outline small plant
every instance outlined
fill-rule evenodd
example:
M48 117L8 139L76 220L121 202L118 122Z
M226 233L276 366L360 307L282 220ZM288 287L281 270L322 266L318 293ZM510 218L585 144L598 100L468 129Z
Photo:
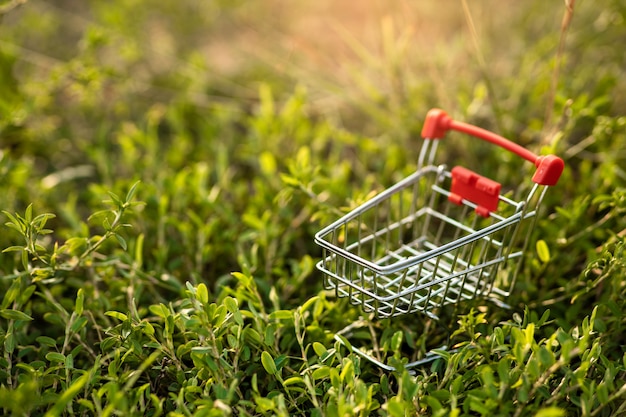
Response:
M59 271L73 271L89 262L93 261L93 254L107 241L114 238L125 251L128 245L120 232L123 228L132 226L121 222L125 212L135 205L132 201L139 183L137 182L129 190L124 200L120 199L114 192L109 193L111 199L104 202L114 207L112 209L100 211L93 214L90 219L102 219L103 235L95 235L88 238L77 237L68 239L63 245L55 244L51 252L40 242L41 238L54 232L45 228L46 223L57 216L48 212L33 217L33 208L32 204L27 207L24 216L3 211L9 219L6 226L18 232L24 239L24 246L11 246L3 250L3 252L19 252L24 271L31 274L35 282L56 276Z

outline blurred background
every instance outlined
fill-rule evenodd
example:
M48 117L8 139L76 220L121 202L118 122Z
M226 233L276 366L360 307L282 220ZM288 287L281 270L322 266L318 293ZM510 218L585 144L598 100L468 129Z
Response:
M30 1L4 1L1 48L3 59L17 60L15 67L3 75L25 82L23 88L42 101L54 100L50 93L60 96L56 105L91 104L114 115L140 110L144 106L183 97L201 108L224 102L254 105L258 97L259 83L269 83L278 95L291 92L296 84L308 87L310 109L352 129L363 129L376 135L393 129L398 123L421 119L423 107L434 106L496 119L502 129L511 128L517 113L530 114L545 122L554 91L551 86L555 64L563 67L558 79L560 96L587 91L610 75L617 84L615 98L623 105L623 81L617 76L624 66L623 50L615 47L623 42L624 5L615 0L569 2L576 9L574 22L568 26L567 1L445 1L398 1L366 0L354 3L325 0L295 2L274 0L252 1L117 1L104 3L95 1ZM56 122L49 120L45 123L51 130ZM531 100L544 95L544 101ZM598 65L580 66L593 61Z

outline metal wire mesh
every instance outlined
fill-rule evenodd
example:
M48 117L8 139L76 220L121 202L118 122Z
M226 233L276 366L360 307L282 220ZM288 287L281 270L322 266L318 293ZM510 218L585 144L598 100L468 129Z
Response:
M525 239L519 239L520 224L531 221L536 212L528 209L530 198L538 189L534 186L528 199L516 201L500 196L499 209L485 218L474 213L476 206L467 200L459 206L448 201L451 175L444 165L428 165L354 210L317 234L315 239L324 249L318 268L325 273L325 288L334 290L339 297L349 297L352 303L382 318L420 311L436 319L437 308L479 296L506 297L513 283L516 267L503 269L503 265L521 256Z

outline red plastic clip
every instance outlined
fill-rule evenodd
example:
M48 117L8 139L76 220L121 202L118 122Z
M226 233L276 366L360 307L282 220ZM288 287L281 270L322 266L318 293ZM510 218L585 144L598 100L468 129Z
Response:
M477 205L476 209L476 213L483 217L488 217L490 212L496 211L498 206L501 184L488 178L482 176L466 168L460 166L456 166L451 170L452 178L452 182L449 199L453 203L460 205L464 199Z
M536 184L551 186L555 185L558 181L564 169L564 163L562 159L553 155L539 156L535 163L537 169L532 179Z

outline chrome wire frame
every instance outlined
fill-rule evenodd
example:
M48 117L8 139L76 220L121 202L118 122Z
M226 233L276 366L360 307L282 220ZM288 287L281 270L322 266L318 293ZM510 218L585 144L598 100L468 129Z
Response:
M347 297L352 304L360 306L365 313L372 313L378 319L419 312L437 321L440 307L479 297L490 299L500 306L505 307L504 299L509 295L520 269L520 261L535 223L537 210L548 187L535 184L523 200L517 201L501 195L498 210L483 218L475 213L476 205L464 199L460 207L448 201L451 174L445 165L434 165L438 140L425 140L420 152L417 171L353 210L317 233L314 240L323 248L323 255L316 267L324 273L324 286L340 297ZM394 370L360 349L354 348L354 352L366 358L384 369ZM430 362L438 356L431 352L422 360L408 364L407 368Z

